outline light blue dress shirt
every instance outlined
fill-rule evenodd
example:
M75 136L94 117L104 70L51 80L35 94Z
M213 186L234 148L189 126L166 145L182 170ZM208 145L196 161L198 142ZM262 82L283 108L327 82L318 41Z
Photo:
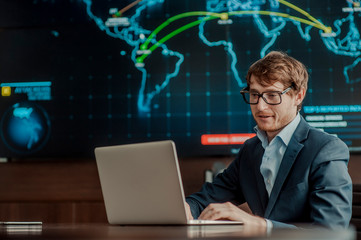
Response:
M283 129L269 142L265 131L260 130L257 125L255 128L256 133L262 144L262 146L265 150L260 168L260 171L264 179L265 185L269 196L271 194L277 174L285 152L290 141L300 121L300 114L298 113L294 119ZM272 221L265 219L267 224L267 233L269 233L273 227Z
M280 165L287 147L293 134L297 127L300 121L300 114L298 113L294 119L279 133L269 142L267 136L265 132L261 130L256 126L255 129L258 137L262 143L262 145L265 150L260 168L260 171L264 179L265 186L269 196L270 196Z

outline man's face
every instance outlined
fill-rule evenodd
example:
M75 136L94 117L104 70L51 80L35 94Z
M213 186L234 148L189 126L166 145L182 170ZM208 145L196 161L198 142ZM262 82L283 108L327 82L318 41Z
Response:
M258 128L266 132L269 140L273 139L283 128L293 120L297 113L297 107L303 100L305 91L301 89L300 93L294 94L283 94L281 104L277 105L270 105L265 102L262 98L259 98L259 103L251 106L251 110L254 118L258 126ZM250 92L262 93L268 91L274 91L281 92L290 86L285 86L280 82L276 82L272 85L265 87L261 85L256 81L257 77L251 76L250 83Z

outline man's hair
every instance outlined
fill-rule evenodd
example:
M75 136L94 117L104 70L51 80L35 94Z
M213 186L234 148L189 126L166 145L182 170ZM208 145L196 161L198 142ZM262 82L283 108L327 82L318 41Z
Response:
M273 84L276 82L280 82L286 87L292 86L293 89L297 94L303 87L307 92L308 74L307 70L304 64L297 60L287 55L286 53L277 51L272 51L251 65L249 69L246 77L248 86L250 86L250 80L252 75L257 77L257 81L260 85L264 86L268 86ZM300 110L301 106L302 105L298 106L298 110Z

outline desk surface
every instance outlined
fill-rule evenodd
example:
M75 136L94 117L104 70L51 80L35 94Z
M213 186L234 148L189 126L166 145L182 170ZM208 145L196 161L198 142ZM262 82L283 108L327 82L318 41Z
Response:
M341 240L356 240L355 231L352 229L337 231L331 231L323 229L301 230L274 229L268 236L264 233L260 232L255 228L237 225L218 226L125 226L115 226L104 224L78 224L74 225L68 224L45 224L38 226L18 226L14 227L8 226L0 226L0 239L73 239L71 240L81 239L164 239L231 239L235 238L240 239L299 239L306 240L310 239Z

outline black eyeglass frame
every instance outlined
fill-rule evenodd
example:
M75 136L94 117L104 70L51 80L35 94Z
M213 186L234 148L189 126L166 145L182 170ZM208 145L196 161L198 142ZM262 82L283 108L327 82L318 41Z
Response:
M258 96L257 100L258 101L254 103L250 103L248 99L246 98L245 93L250 93L249 90L249 86L246 87L239 92L242 94L243 98L246 103L251 105L255 105L259 103L259 99L262 98L265 102L266 103L270 105L278 105L282 103L282 95L283 95L288 92L294 87L292 86L290 86L281 92L279 91L268 91L260 93L253 93L256 94ZM278 94L280 98L280 102L278 103L269 103L265 97L262 95L266 93L273 93Z

